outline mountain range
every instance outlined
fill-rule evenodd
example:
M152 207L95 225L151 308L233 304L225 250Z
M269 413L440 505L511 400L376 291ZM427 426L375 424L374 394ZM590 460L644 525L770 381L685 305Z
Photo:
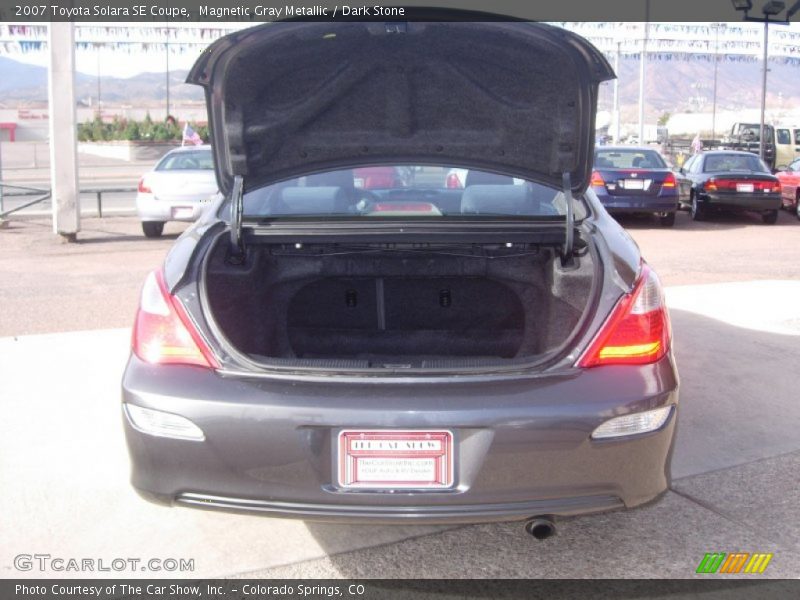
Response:
M654 121L665 113L710 111L713 102L714 64L709 61L687 60L660 60L650 59L647 64L645 88L647 121ZM717 111L758 108L761 100L761 62L719 60L717 74ZM0 106L8 107L44 105L47 101L47 69L13 60L7 57L0 57ZM131 78L100 77L100 98L106 106L123 104L143 107L162 101L166 95L166 78L164 73L142 73ZM772 109L800 108L800 66L770 62L767 104ZM639 82L639 63L636 58L621 59L619 71L620 105L623 119L635 120L638 110ZM187 70L170 71L170 98L174 101L203 101L202 89L184 83ZM98 91L97 77L89 74L76 73L76 97L80 103L96 102ZM602 84L599 96L599 110L613 110L613 82Z
M10 108L46 104L48 95L47 84L47 68L20 62L0 55L0 105ZM166 80L165 73L157 73L145 72L129 78L118 78L107 76L100 77L100 98L105 105L121 104L130 105L148 105L164 99L166 95ZM176 101L203 101L204 97L200 87L185 84L186 70L170 71L170 98ZM96 102L98 94L98 81L96 76L78 72L75 79L76 97L79 102Z

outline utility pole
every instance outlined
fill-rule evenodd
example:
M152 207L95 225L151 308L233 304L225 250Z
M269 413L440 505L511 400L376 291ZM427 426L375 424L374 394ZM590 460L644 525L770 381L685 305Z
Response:
M767 84L768 60L768 49L769 19L767 14L764 18L764 33L763 56L761 106L759 133L759 156L765 161L765 152L766 148L765 141L765 115Z
M169 41L170 32L169 25L167 22L165 50L166 60L166 110L165 121L169 117L170 113L170 77L169 54Z
M713 23L712 25L715 30L714 70L713 87L712 116L712 139L716 139L716 117L717 97L718 75L719 51L719 32L720 28L725 27L725 23Z
M51 191L54 233L59 234L64 242L75 242L80 228L80 203L78 181L77 148L76 131L77 125L74 86L75 58L74 24L70 22L52 22L49 26L49 108Z
M614 121L613 144L619 144L620 132L620 120L619 97L619 68L621 49L621 43L619 40L616 44L617 48L615 56L614 69L616 76L613 86L613 109Z
M642 43L642 51L640 61L640 79L639 102L639 143L644 145L644 113L645 91L645 77L646 67L647 45L649 33L650 1L646 0L645 7L645 12L644 33Z

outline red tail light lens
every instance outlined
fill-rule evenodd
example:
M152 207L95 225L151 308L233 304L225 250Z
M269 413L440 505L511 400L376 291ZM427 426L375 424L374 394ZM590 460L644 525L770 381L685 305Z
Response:
M138 186L138 192L145 193L152 193L152 189L146 184L145 179L143 176L139 181Z
M780 191L780 187L779 183L767 180L739 178L735 179L721 178L710 178L704 185L704 189L708 191L736 191L748 193L751 192L762 192L767 193Z
M135 354L141 359L152 364L174 364L193 365L216 369L219 365L205 342L197 331L180 302L167 291L161 270L150 273L143 286L140 305L133 330L132 348Z
M590 182L591 186L600 187L605 187L605 183L603 178L598 171L593 171L591 176L591 180Z
M452 173L447 176L446 181L446 188L451 189L458 189L463 187L462 183L456 173Z
M673 173L667 173L664 180L662 184L662 188L676 188L676 179Z
M641 273L633 290L621 298L604 324L576 365L584 368L605 365L638 365L656 362L668 352L671 341L671 327L658 276L643 262Z

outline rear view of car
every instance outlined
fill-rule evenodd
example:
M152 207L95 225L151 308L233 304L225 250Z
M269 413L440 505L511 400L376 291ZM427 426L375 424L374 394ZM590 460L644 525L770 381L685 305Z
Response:
M207 146L192 146L173 150L166 154L152 170L144 175L139 181L136 200L137 213L141 221L144 234L148 237L159 237L163 232L164 224L169 221L195 221L209 205L210 201L217 192L217 186L211 149Z
M603 147L595 150L594 165L591 182L592 188L607 211L613 214L627 213L648 214L655 215L662 226L669 227L674 225L679 202L676 178L660 154L655 150L648 148L616 147Z
M693 157L680 169L690 183L688 202L692 219L698 221L707 218L712 212L721 210L754 212L760 214L765 224L776 224L781 203L781 185L779 179L772 174L767 166L757 155L743 151L711 151Z
M314 519L408 522L420 520L466 522L572 515L642 505L667 490L678 405L678 378L672 354L670 322L659 280L630 239L590 192L597 90L614 73L601 53L580 37L541 23L463 21L455 11L452 19L406 22L401 29L374 23L280 22L245 30L216 42L199 59L187 81L204 87L214 132L216 173L222 196L176 244L161 268L146 280L134 328L132 351L122 383L122 405L134 487L145 497L160 503ZM465 175L462 187L447 182L451 173ZM392 173L414 173L403 182ZM458 68L437 68L445 60ZM353 106L365 108L355 120Z

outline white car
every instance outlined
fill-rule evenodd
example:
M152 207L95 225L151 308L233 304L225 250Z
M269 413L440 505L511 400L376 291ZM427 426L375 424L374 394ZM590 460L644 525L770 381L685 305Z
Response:
M139 181L136 202L137 213L141 221L144 234L150 238L159 237L162 233L166 221L194 221L200 216L211 200L218 192L211 147L203 145L177 148L167 153L152 170L145 174Z
M522 185L525 180L474 170L471 178L469 175L471 170L462 168L452 168L448 170L445 179L445 187L451 189L464 189L467 185L482 184L509 184Z

